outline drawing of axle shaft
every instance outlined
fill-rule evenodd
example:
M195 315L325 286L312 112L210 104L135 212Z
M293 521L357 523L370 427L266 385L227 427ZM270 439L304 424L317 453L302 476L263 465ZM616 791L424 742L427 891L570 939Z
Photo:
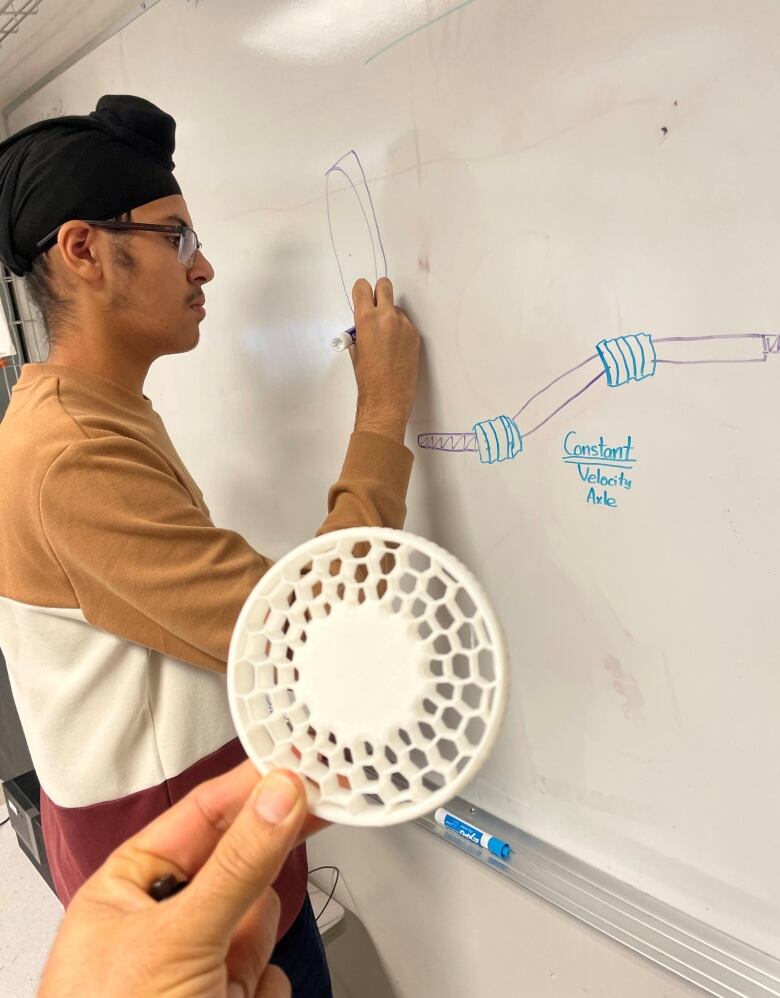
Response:
M645 332L601 340L596 346L596 353L558 377L531 396L512 417L501 416L476 422L470 432L425 433L418 435L418 445L423 449L452 453L477 453L481 463L492 464L512 459L522 452L524 441L604 377L608 387L616 388L655 376L659 364L686 365L764 363L770 354L780 354L780 335L754 333L691 337L675 337L655 338ZM575 376L580 379L585 368L588 380L572 393L572 381ZM518 422L522 414L524 423L532 427L523 433Z

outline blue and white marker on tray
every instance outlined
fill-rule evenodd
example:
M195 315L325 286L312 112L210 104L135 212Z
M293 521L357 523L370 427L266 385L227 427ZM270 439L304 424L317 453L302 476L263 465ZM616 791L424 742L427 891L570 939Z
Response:
M436 823L466 838L489 851L494 855L502 859L507 859L511 852L511 846L506 842L464 821L444 808L438 808L435 812L434 816Z

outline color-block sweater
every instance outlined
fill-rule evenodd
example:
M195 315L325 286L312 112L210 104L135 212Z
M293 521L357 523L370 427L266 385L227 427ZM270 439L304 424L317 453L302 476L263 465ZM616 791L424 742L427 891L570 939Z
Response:
M224 674L232 628L247 595L271 563L235 532L214 526L202 495L175 450L150 400L113 382L76 368L37 364L25 366L0 429L0 525L0 646L6 659L14 696L42 789L42 819L47 852L60 898L66 905L81 884L121 842L203 780L229 769L244 757L229 715ZM412 456L406 448L380 435L353 433L339 480L329 491L328 514L320 531L367 524L402 527ZM295 919L305 895L306 857L303 847L291 854L276 885L282 901L281 936Z

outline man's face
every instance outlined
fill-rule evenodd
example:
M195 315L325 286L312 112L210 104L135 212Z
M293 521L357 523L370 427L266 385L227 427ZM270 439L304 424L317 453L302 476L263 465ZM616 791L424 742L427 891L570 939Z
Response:
M198 344L199 325L205 315L203 286L214 278L213 268L199 249L188 267L178 261L178 235L156 232L132 230L127 239L123 233L119 238L106 229L99 232L110 242L110 264L105 273L111 319L111 333L123 337L127 346L152 357L189 351ZM131 222L193 226L184 198L176 195L160 199L134 209L129 217Z

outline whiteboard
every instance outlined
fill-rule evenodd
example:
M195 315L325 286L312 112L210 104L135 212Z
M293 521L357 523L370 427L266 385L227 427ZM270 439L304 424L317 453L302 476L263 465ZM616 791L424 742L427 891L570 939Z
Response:
M775 438L780 381L780 187L780 8L769 0L717 5L702 1L449 0L189 3L163 0L14 110L8 124L14 130L50 112L86 113L102 93L139 93L171 112L178 120L177 175L217 278L207 289L209 314L198 351L157 363L146 386L219 523L237 529L264 553L276 557L317 529L352 426L354 390L349 360L330 351L329 339L352 322L342 282L387 270L425 338L423 372L409 439L417 454L407 526L452 550L478 574L498 606L512 649L514 689L501 744L467 796L500 817L768 953L778 954L780 782L778 595L780 449Z

